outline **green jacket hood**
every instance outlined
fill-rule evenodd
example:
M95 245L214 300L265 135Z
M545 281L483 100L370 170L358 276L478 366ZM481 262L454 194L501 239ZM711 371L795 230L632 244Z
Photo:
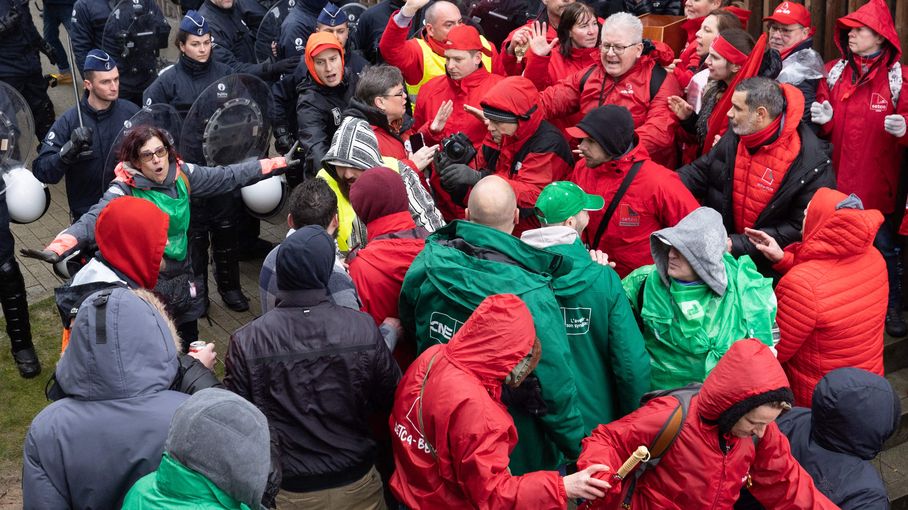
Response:
M188 468L165 452L157 470L140 479L127 494L122 509L133 510L146 508L165 509L191 508L204 509L250 510L249 506L234 499L201 474Z

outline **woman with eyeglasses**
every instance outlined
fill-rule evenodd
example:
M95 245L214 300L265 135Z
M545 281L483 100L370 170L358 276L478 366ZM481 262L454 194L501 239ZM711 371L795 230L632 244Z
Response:
M72 225L59 234L44 250L22 250L23 255L55 264L81 246L93 244L96 219L108 202L120 196L133 196L150 201L169 216L169 223L162 265L155 291L163 297L168 312L176 323L185 351L190 343L198 339L197 319L204 313L205 278L194 277L191 262L191 252L187 234L190 221L189 198L219 195L286 171L287 167L297 164L299 160L288 160L289 156L252 161L221 167L206 167L184 162L178 157L168 132L153 126L138 126L129 131L124 138L118 153L120 161L115 170L115 178L99 202ZM141 229L143 225L135 225L135 229Z
M581 2L576 2L565 7L556 32L557 38L548 43L546 23L536 21L532 26L526 65L523 76L531 80L540 91L564 78L593 65L599 60L600 21L591 7ZM563 131L568 127L576 125L582 118L582 114L578 112L571 116L552 119L552 123Z

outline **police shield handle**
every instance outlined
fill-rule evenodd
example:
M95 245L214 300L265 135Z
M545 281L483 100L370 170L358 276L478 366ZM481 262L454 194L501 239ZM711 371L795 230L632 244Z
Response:
M650 458L650 454L646 446L640 445L622 465L613 476L617 480L622 480L637 467L639 463L644 462L644 463L648 462Z
M413 18L419 10L428 4L430 0L407 0L405 4L401 7L400 11L402 15L409 18Z
M592 476L598 473L611 471L608 466L600 464L594 464L576 473L566 476L562 479L568 500L572 500L580 498L587 500L592 500L604 497L607 490L611 489L611 485L601 477L599 478Z

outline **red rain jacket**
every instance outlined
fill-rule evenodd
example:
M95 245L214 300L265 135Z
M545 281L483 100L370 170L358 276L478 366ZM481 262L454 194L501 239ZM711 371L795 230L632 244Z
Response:
M768 425L759 441L725 434L724 438L728 448L725 454L720 448L718 425L711 424L733 405L746 399L788 386L784 372L768 348L757 339L736 341L706 379L699 394L693 397L681 432L656 466L638 480L631 505L634 510L665 509L732 509L749 474L753 484L749 491L766 507L776 510L803 509L834 509L838 508L816 489L811 477L792 456L788 441L774 422ZM578 465L581 470L599 462L611 466L614 472L639 445L650 445L679 402L673 397L661 397L653 400L624 418L597 428L584 442ZM620 508L628 483L610 482L614 486L605 498L596 501L588 508ZM594 476L606 478L611 474L600 473Z
M855 67L849 62L830 92L827 80L821 80L817 95L817 102L829 101L833 108L833 119L822 127L821 134L829 136L833 146L832 160L837 176L837 189L847 194L854 193L859 196L867 209L878 209L886 215L894 211L904 145L908 145L908 134L898 138L884 131L884 117L893 114L908 116L908 76L903 65L901 70L902 86L897 106L893 101L888 76L890 66L901 59L900 41L886 3L882 0L873 0L842 18L858 21L884 37L886 41L882 56L863 78L858 78ZM847 28L837 25L835 42L845 60L852 56L847 45ZM826 63L827 72L831 70L839 60Z
M884 330L889 288L885 261L872 242L884 218L877 210L835 209L836 204L845 199L847 195L827 188L819 188L810 203L804 229L804 241L787 246L783 260L773 267L784 273L776 289L778 301L777 321L782 338L777 346L779 360L788 376L798 406L810 407L814 388L821 378L832 370L843 367L858 367L883 376Z
M414 510L454 508L503 509L519 508L540 509L562 509L566 507L566 495L561 477L554 471L538 471L515 477L508 472L509 456L517 442L517 433L512 419L500 399L502 383L508 373L530 352L536 336L532 318L526 306L517 296L506 294L487 297L447 344L430 347L414 362L400 381L389 423L391 430L396 470L391 479L392 493L407 507Z

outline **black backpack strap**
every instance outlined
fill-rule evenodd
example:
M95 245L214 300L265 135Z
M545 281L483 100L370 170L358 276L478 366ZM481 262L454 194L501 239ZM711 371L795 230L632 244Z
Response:
M621 199L626 192L630 185L642 166L644 161L642 160L634 163L623 180L621 185L612 199L602 218L590 248L594 250L598 248L601 239Z
M586 83L591 75L595 69L597 64L592 64L587 70L581 78L578 89L581 95Z
M650 101L656 96L663 83L667 76L667 72L666 69L657 63L653 68L649 85Z

